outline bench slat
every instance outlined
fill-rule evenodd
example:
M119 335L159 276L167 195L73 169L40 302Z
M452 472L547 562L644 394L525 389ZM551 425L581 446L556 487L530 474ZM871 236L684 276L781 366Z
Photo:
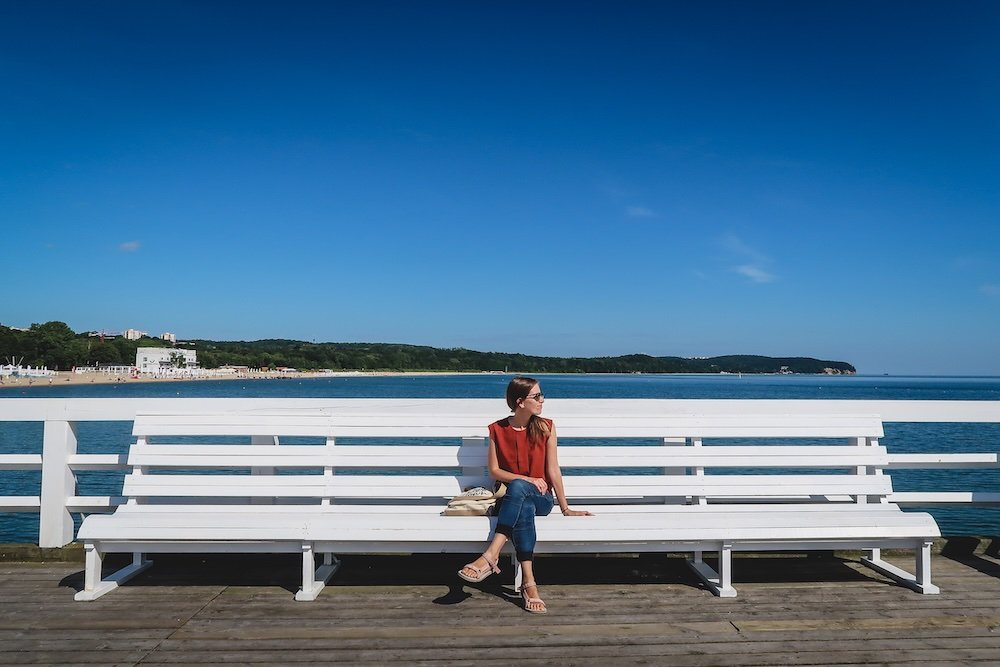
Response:
M559 460L562 467L608 467L608 458L614 458L614 467L640 466L647 467L738 467L745 468L768 467L827 467L884 466L888 464L888 454L883 446L823 446L750 445L744 446L662 447L559 447Z
M129 465L201 468L269 467L324 467L357 468L486 467L486 448L479 446L340 446L333 447L286 445L275 447L263 445L133 445L128 456ZM889 464L888 454L883 446L799 446L766 445L748 446L665 447L661 446L565 446L558 449L562 467L609 467L610 460L616 468L639 467L724 467L847 468L859 466L883 467Z
M369 414L337 414L324 409L299 413L264 414L241 412L217 415L141 415L136 417L133 434L137 436L202 435L261 435L359 437L485 437L490 419L476 414L440 413L398 414L373 412ZM877 415L812 415L804 414L714 415L598 415L574 416L561 424L557 411L552 411L559 434L565 437L637 437L652 438L675 437L727 438L762 437L884 437L882 423Z
M538 518L538 542L571 542L583 544L594 541L629 542L688 539L761 539L762 532L770 539L819 539L867 536L904 537L934 535L937 530L926 514L903 513L898 508L890 512L836 511L776 514L768 510L743 512L738 517L720 513L635 514L569 518L556 515ZM251 539L323 539L342 541L435 542L442 544L469 539L469 533L490 529L490 519L483 517L443 517L438 515L408 516L405 523L390 515L353 514L309 515L288 512L262 516L245 512L241 514L207 513L171 513L144 517L140 514L124 515L119 521L93 522L81 536L89 539L180 540L228 540Z
M136 415L133 426L133 435L145 437L154 436L270 436L274 435L295 436L326 436L329 431L330 416L320 412L275 414L271 413L261 414L250 412L241 413L192 415Z
M123 486L123 495L135 498L164 497L199 497L209 504L213 498L256 497L318 498L328 495L329 481L318 475L251 476L247 475L146 475L126 475Z
M726 527L731 526L756 527L797 526L801 527L818 526L857 525L869 522L874 515L885 525L910 525L924 522L923 514L902 512L898 506L890 505L887 509L879 508L846 512L828 506L818 511L800 513L795 511L775 512L772 506L750 508L733 515L724 511L706 512L678 511L663 513L616 513L598 514L592 517L564 517L557 512L545 517L538 517L538 526L556 527L584 534L593 534L609 530L642 530L650 526ZM387 514L378 516L370 513L345 510L331 515L326 512L301 512L299 508L285 508L262 515L246 506L237 512L193 511L174 505L173 511L155 514L150 518L134 511L117 522L118 526L209 527L260 527L262 531L287 525L312 526L324 524L339 528L407 531L419 532L426 530L461 531L467 528L466 520L490 522L489 517L451 517L428 513L410 515L404 523Z
M321 514L331 513L364 514L440 514L444 506L439 501L422 504L377 504L346 502L325 506L317 504L296 504L291 506L285 504L249 505L241 503L206 505L179 502L171 504L166 503L122 505L116 510L116 514L136 513L142 515L161 513L166 514L177 513L182 514L243 513L264 514L289 512L291 507L296 515L312 513ZM600 515L651 513L668 515L674 513L694 514L701 513L718 513L737 514L743 512L797 513L822 512L900 512L900 506L890 503L857 504L852 502L834 503L758 503L693 505L681 504L574 504L574 508L589 509Z
M207 468L294 467L320 468L331 465L332 459L327 447L304 445L175 445L155 444L151 445L133 445L129 451L127 463L133 466Z
M213 497L331 497L385 499L398 499L432 497L451 498L467 486L486 482L482 477L444 475L436 476L402 475L337 475L326 477L319 475L146 475L127 475L124 486L124 495L132 497L203 497L206 503ZM882 495L892 492L889 476L827 475L735 475L669 476L661 475L595 476L564 477L567 496L571 498L611 498L679 496L692 496L758 498L796 496L853 495Z

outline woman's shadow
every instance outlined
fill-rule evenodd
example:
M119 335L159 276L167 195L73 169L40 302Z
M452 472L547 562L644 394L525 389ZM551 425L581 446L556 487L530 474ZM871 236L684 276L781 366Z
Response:
M447 593L433 600L433 604L444 605L452 605L461 603L473 596L466 588L471 588L510 602L517 602L521 597L510 580L512 575L509 564L505 569L501 563L501 573L493 575L479 583L473 583L462 580L457 573L466 562L463 561L445 574L447 581L441 582L449 587ZM473 561L476 556L472 556Z
M488 594L512 603L518 603L521 599L513 585L505 583L500 575L495 575L486 581L476 584L463 581L456 576L455 581L446 583L449 589L447 593L433 600L433 604L444 605L452 605L461 603L473 596L465 588L470 587Z

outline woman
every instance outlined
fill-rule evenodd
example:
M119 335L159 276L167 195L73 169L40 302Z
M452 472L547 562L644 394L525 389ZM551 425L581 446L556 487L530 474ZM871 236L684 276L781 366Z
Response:
M502 549L508 540L513 541L516 557L522 569L521 593L525 610L531 613L546 613L546 605L539 596L533 573L533 553L536 540L535 516L546 516L551 512L557 499L564 516L585 516L591 512L571 510L566 499L557 454L557 436L553 421L539 417L545 400L538 383L532 378L517 376L509 383L505 397L513 415L489 425L488 466L491 477L507 485L507 492L497 505L498 521L493 539L482 556L462 568L458 574L467 581L477 583L500 571L497 564Z

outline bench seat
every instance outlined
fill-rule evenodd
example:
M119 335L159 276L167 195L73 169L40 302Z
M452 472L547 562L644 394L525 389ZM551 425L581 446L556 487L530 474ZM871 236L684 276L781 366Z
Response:
M470 485L485 485L486 446L481 422L466 417L311 414L139 415L122 494L129 500L112 514L87 516L78 533L87 553L85 586L76 599L94 600L150 566L146 553L301 553L303 583L295 599L313 600L339 566L334 554L476 553L483 548L496 522L492 517L447 517L440 514L448 499ZM715 595L736 596L731 579L731 554L742 551L858 549L871 552L861 562L922 593L939 592L930 581L930 544L940 533L930 514L903 511L887 500L893 485L883 470L889 455L878 442L883 429L877 416L724 416L708 419L687 415L674 417L633 415L616 423L629 438L667 433L650 444L612 444L606 419L591 426L560 422L560 434L595 438L595 444L559 446L567 494L574 507L594 511L594 517L563 517L560 513L538 518L537 554L680 552L692 554L689 564ZM881 548L914 549L917 573L907 573L880 559ZM102 579L104 553L133 553L132 564ZM391 441L374 444L338 444L342 434ZM412 442L413 438L453 438L469 430L459 444ZM751 439L755 444L704 444L709 437ZM252 445L220 443L219 436L250 436ZM781 444L781 438L823 439L812 444ZM718 553L717 572L703 560L704 551ZM312 444L286 444L288 437L316 439ZM832 437L847 444L827 445Z
M759 505L751 511L731 512L724 506L666 506L641 512L613 511L601 516L602 507L594 506L595 517L564 517L558 514L537 518L538 553L559 552L559 545L606 541L612 545L649 543L651 551L665 543L730 541L734 543L753 542L753 551L767 544L783 545L795 541L853 541L869 539L921 539L936 532L936 526L928 514L904 512L893 505L845 509L837 507L807 512L774 511L773 506ZM424 512L408 514L404 523L394 513L362 513L318 507L319 512L196 512L180 508L167 512L125 512L112 516L92 517L79 539L106 542L172 542L185 543L230 542L234 544L253 538L261 541L324 542L338 545L337 552L350 552L352 542L387 543L395 553L404 548L417 552L467 552L456 543L480 544L488 539L496 519L489 517L448 517Z

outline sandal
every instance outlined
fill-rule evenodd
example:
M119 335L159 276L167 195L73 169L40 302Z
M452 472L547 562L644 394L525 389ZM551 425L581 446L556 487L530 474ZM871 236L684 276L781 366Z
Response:
M481 582L491 575L500 573L500 570L496 562L491 559L485 552L482 557L488 565L484 567L477 567L470 563L465 565L458 573L459 577L471 583L477 583ZM471 576L464 573L466 569L470 570L476 574Z
M533 580L528 582L523 582L520 588L520 592L523 600L523 607L526 612L537 614L543 614L547 613L547 609L545 603L541 598L529 596L526 592L525 588L537 586ZM528 605L540 605L540 608L531 609Z

